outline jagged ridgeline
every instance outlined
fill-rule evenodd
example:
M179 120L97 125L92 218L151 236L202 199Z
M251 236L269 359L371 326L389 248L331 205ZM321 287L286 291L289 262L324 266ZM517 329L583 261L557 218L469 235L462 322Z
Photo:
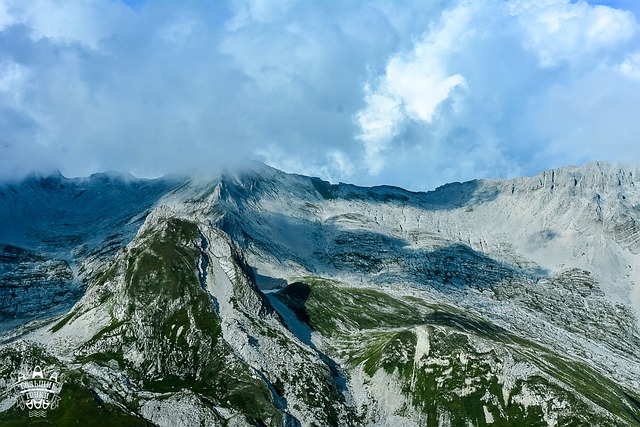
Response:
M45 425L276 426L640 426L640 334L638 330L640 254L640 193L636 188L637 170L596 162L580 168L562 168L536 177L451 184L429 193L414 193L392 187L363 188L285 173L260 165L211 180L178 179L139 180L129 176L104 174L81 180L53 176L0 185L0 310L3 342L0 348L0 424L10 426ZM26 360L57 369L66 376L57 407L35 417L15 404L14 375Z

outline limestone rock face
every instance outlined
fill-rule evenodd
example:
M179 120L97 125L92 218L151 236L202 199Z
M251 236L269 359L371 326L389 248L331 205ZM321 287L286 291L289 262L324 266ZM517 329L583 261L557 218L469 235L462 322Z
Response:
M640 425L640 282L640 170L602 162L550 171L535 177L449 184L424 194L391 187L364 188L280 172L261 164L211 180L179 179L146 181L110 174L73 181L60 176L36 178L0 187L0 314L4 331L0 374L6 375L25 354L45 359L69 373L69 389L78 404L60 407L60 420L79 416L73 411L162 426L199 425L345 426ZM0 421L22 416L4 391Z
M0 250L0 281L3 291L0 295L0 318L6 323L5 328L16 323L11 321L16 318L31 318L44 313L55 314L70 307L69 303L79 297L80 292L73 284L74 274L67 261L60 259L54 259L44 254L10 245L1 245Z

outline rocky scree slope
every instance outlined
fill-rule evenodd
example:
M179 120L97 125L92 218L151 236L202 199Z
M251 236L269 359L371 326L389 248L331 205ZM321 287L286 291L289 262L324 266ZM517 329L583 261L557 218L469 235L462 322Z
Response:
M391 187L364 188L284 173L261 165L211 181L158 181L156 191L144 186L126 191L148 194L137 215L102 228L121 232L122 243L102 252L106 240L95 240L91 250L76 250L73 264L86 266L80 275L90 286L70 311L47 325L30 324L5 333L3 374L15 366L18 351L36 353L67 370L77 393L91 390L101 403L87 409L160 425L443 425L604 425L640 425L638 294L640 195L635 188L638 170L597 162L580 168L561 168L535 177L450 184L428 193L414 193ZM42 246L4 238L13 246L35 251ZM127 237L135 227L138 236L124 246ZM15 409L7 410L4 419L18 416Z

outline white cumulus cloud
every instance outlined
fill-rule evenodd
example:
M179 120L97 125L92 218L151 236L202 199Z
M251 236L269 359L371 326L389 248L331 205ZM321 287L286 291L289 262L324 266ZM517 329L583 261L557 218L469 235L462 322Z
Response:
M365 85L365 95L366 107L357 114L357 122L361 129L359 139L363 142L366 152L365 160L369 174L378 174L385 165L385 152L389 143L400 131L405 121L409 120L430 123L439 105L448 98L454 88L465 85L465 79L462 75L449 73L446 59L467 34L471 12L467 6L462 6L444 13L438 26L425 34L423 38L408 52L401 52L391 57L386 66L385 73L376 83Z
M568 0L516 0L511 5L511 14L516 17L526 33L525 45L537 55L542 67L555 67L563 61L574 62L595 54L609 50L632 38L637 30L637 23L633 13L601 5L592 5L582 0L575 2Z

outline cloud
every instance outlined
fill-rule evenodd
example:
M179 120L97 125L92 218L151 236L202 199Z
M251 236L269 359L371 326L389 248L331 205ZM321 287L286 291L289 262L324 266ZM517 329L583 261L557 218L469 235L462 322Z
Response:
M439 27L430 31L407 53L398 53L389 60L384 74L372 89L371 85L365 85L365 95L366 107L357 114L357 122L361 129L359 137L366 149L365 162L369 174L378 174L384 167L388 144L400 131L404 123L409 120L430 123L439 105L448 98L452 90L459 86L465 86L465 78L459 74L450 74L447 70L446 58L454 49L454 44L465 37L471 12L468 7L463 6L444 13Z
M631 53L626 56L623 62L619 65L619 69L620 73L629 78L634 79L640 79L640 53Z
M278 145L272 144L257 149L256 153L268 164L280 169L290 171L303 171L308 175L321 177L332 182L337 182L353 175L356 168L348 156L347 157L343 151L332 149L323 154L319 162L311 162L299 156L293 156L288 152L281 149Z
M634 147L639 125L632 116L639 104L640 46L636 15L611 2L609 6L563 0L406 1L347 2L263 1L191 2L95 0L0 0L0 176L15 176L35 170L58 168L67 175L83 175L106 169L128 170L138 175L153 176L171 172L204 172L255 157L285 170L363 184L392 184L423 190L448 181L536 172L549 167L599 158L640 160L640 150Z
M83 0L34 0L27 2L16 0L6 0L0 7L0 28L9 25L21 24L28 28L31 39L35 41L47 39L60 44L69 44L78 43L90 49L97 50L101 42L116 33L115 24L126 25L131 23L131 13L125 6L119 3L101 2L91 2ZM8 18L3 26L3 15Z
M13 17L9 14L7 5L3 3L0 3L0 30L3 30L8 26L13 24Z
M1 60L31 77L19 87L13 86L0 102L29 124L28 128L15 122L7 123L5 138L14 148L28 144L32 150L43 152L41 158L54 158L59 168L68 175L83 175L104 169L122 169L145 175L157 175L169 172L186 172L214 167L248 153L241 143L232 150L230 142L241 138L235 130L240 126L226 126L231 120L224 106L233 99L235 86L241 77L231 69L215 49L216 32L204 21L220 12L207 7L173 10L161 5L138 13L117 2L79 2L68 2L56 12L49 9L57 5L44 6L36 2L23 2L13 9L16 23L1 32L2 41L8 49ZM39 168L38 157L33 157L32 168ZM13 97L22 100L7 105Z
M640 129L630 116L638 110L632 105L639 100L636 86L619 75L632 79L637 75L637 33L638 25L633 13L605 6L565 0L527 0L504 2L488 1L461 2L442 13L410 50L396 53L388 59L385 71L365 84L363 91L367 104L356 116L365 150L365 163L369 173L387 175L393 170L393 177L420 187L425 182L440 182L484 176L509 176L535 173L547 168L599 159L619 160L640 159L640 151L632 147ZM407 167L411 173L396 172Z
M568 0L517 0L510 5L511 14L517 18L519 23L525 31L525 45L538 56L541 67L556 67L561 61L575 62L592 55L607 51L632 38L637 30L637 24L633 13L601 5L591 5L584 1L572 2Z
M595 159L618 161L638 161L638 151L637 144L640 139L640 127L633 124L637 116L637 108L640 80L615 79L615 70L600 68L595 69L579 78L567 83L554 85L536 102L532 103L529 110L530 130L535 137L549 142L535 156L552 159L560 164L573 163L581 163Z

